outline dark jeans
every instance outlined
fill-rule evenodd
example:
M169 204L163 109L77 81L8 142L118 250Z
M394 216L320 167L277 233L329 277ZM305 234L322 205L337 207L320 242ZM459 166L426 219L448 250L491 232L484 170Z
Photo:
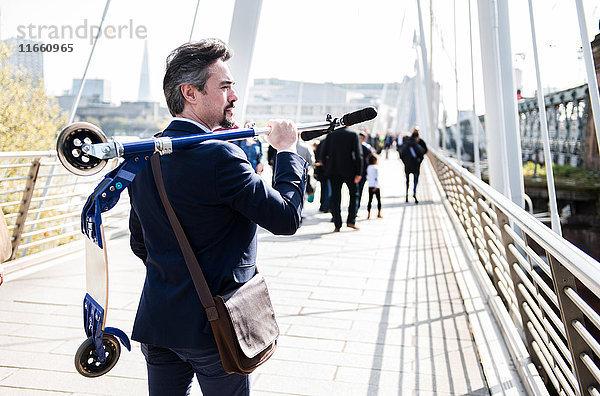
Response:
M328 179L324 179L324 176L320 181L321 190L320 195L320 206L319 210L326 212L329 211L329 203L331 191L330 183Z
M372 200L374 195L377 199L377 207L378 211L381 211L381 202L380 189L375 187L371 188L370 186L369 189L369 196L367 208L368 212L370 212L372 205Z
M175 348L169 349L141 343L141 348L147 363L149 395L153 396L174 395L189 395L194 374L196 374L203 396L250 396L250 377L237 374L227 374L222 367L220 357L216 348L206 349L187 349Z
M342 224L341 213L341 191L343 184L346 184L349 191L350 200L348 210L347 224L355 224L358 200L358 183L354 183L354 178L350 179L346 179L334 176L330 178L331 188L330 208L333 218L335 228L340 228Z
M416 195L416 189L417 187L420 170L417 170L417 171L413 173L414 184L413 191L413 195ZM410 173L406 172L405 174L406 178L406 194L408 197L409 185L409 177Z
M361 205L361 200L366 180L366 175L363 175L359 183L358 184L358 195L357 210L359 210Z

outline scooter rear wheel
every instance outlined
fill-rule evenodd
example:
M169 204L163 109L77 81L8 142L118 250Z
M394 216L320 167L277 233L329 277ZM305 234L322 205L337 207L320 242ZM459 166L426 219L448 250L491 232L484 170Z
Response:
M121 349L119 341L113 336L108 334L104 334L102 342L105 349L105 357L103 361L100 360L96 351L92 337L90 337L80 345L76 353L74 361L77 371L82 375L86 377L97 377L105 374L113 368L120 357Z

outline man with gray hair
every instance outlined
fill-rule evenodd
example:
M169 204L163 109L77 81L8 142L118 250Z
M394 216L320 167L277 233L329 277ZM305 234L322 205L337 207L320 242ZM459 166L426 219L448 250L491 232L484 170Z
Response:
M291 121L270 121L271 131L266 140L278 151L274 187L270 187L254 170L239 147L232 143L218 140L209 140L172 155L162 157L160 163L167 195L195 254L212 295L226 294L252 278L256 271L257 239L257 224L276 234L294 234L300 224L308 164L296 152L297 130ZM210 326L156 188L151 168L148 164L138 174L129 187L131 200L130 228L132 250L146 264L146 275L131 338L139 342L147 363L149 395L186 395L195 373L204 395L250 395L250 377L224 371ZM233 53L222 40L208 39L179 46L168 57L163 86L168 107L174 118L162 135L173 138L208 132L220 127L233 127L233 111L237 98L234 88L234 80L226 63Z

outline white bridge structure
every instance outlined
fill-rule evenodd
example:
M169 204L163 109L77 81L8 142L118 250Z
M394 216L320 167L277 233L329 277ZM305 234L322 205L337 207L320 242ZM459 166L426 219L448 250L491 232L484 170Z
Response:
M552 172L546 111L538 66L538 109L529 101L521 109L537 112L537 125L520 120L513 71L507 0L477 0L477 14L470 15L478 20L486 113L483 127L474 111L472 124L484 129L486 142L479 141L480 133L473 133L474 161L465 169L458 144L455 152L445 149L445 130L454 126L442 124L437 79L431 70L432 42L425 41L428 16L422 12L423 1L417 0L419 27L414 33L418 62L412 97L422 135L430 147L420 191L426 196L418 206L403 201L403 171L396 156L383 161L383 221L361 220L361 231L330 235L328 216L319 213L307 203L305 224L297 236L287 239L261 234L259 245L266 275L274 278L274 302L282 323L281 355L258 370L253 384L257 394L383 394L461 394L600 395L600 264L561 236ZM80 300L50 296L45 303L41 286L60 295L59 284L50 284L55 273L70 291L69 282L82 280L80 210L98 180L71 175L61 167L54 152L0 152L0 204L12 235L12 258L1 265L5 282L0 288L0 394L48 392L111 394L144 392L143 358L138 351L125 358L134 375L121 370L98 379L74 379L62 362L53 368L51 361L68 359L77 308ZM262 0L236 0L229 42L236 52L231 65L243 112ZM546 158L551 228L524 209L521 128L537 131L535 144ZM114 316L130 322L135 314L135 289L143 278L142 264L121 266L111 262L118 296ZM600 126L600 109L596 73L581 0L573 0L579 19L589 94L589 115ZM104 216L104 224L110 243L127 250L128 200L124 193L118 205ZM469 365L465 355L446 347L450 341L430 329L444 328L453 315L466 318L462 332L473 345L474 364ZM422 325L421 316L426 315L431 337L424 341L411 332L412 345L403 336ZM441 359L445 362L428 371L419 366L421 343L427 343L425 361ZM445 299L460 301L461 310L445 316L436 304ZM480 146L487 146L487 173L489 184L481 180ZM439 295L440 274L448 281L460 294ZM67 262L77 266L73 276L53 272L54 267L65 271ZM536 50L535 21L531 13L531 39ZM292 282L285 275L290 270L300 281ZM133 259L120 250L115 257ZM417 296L399 301L401 293ZM531 138L524 147L534 152ZM455 381L464 374L464 387ZM426 298L427 304L419 306L419 298ZM36 377L49 378L46 385ZM408 269L403 279L400 268ZM457 375L454 364L462 367ZM489 341L492 333L500 337Z

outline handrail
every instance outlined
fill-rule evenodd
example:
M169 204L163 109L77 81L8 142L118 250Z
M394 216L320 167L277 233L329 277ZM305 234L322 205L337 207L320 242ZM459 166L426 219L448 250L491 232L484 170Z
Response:
M456 220L463 226L480 265L474 267L482 280L489 279L495 288L494 294L487 297L490 302L501 301L499 309L508 313L542 379L551 393L585 395L598 393L600 378L598 364L600 358L600 263L554 232L525 210L459 165L433 148L428 154L447 199L447 207L454 211ZM523 363L515 360L516 366Z
M56 158L56 150L49 150L47 151L33 151L11 152L0 152L0 160L12 159L37 158Z
M547 251L560 260L572 272L578 275L578 278L585 280L584 284L593 291L596 295L600 296L600 263L595 260L565 239L559 236L533 216L487 184L447 158L445 164L461 177L467 180L481 192L486 195L505 213L523 230ZM442 155L436 152L436 156Z

